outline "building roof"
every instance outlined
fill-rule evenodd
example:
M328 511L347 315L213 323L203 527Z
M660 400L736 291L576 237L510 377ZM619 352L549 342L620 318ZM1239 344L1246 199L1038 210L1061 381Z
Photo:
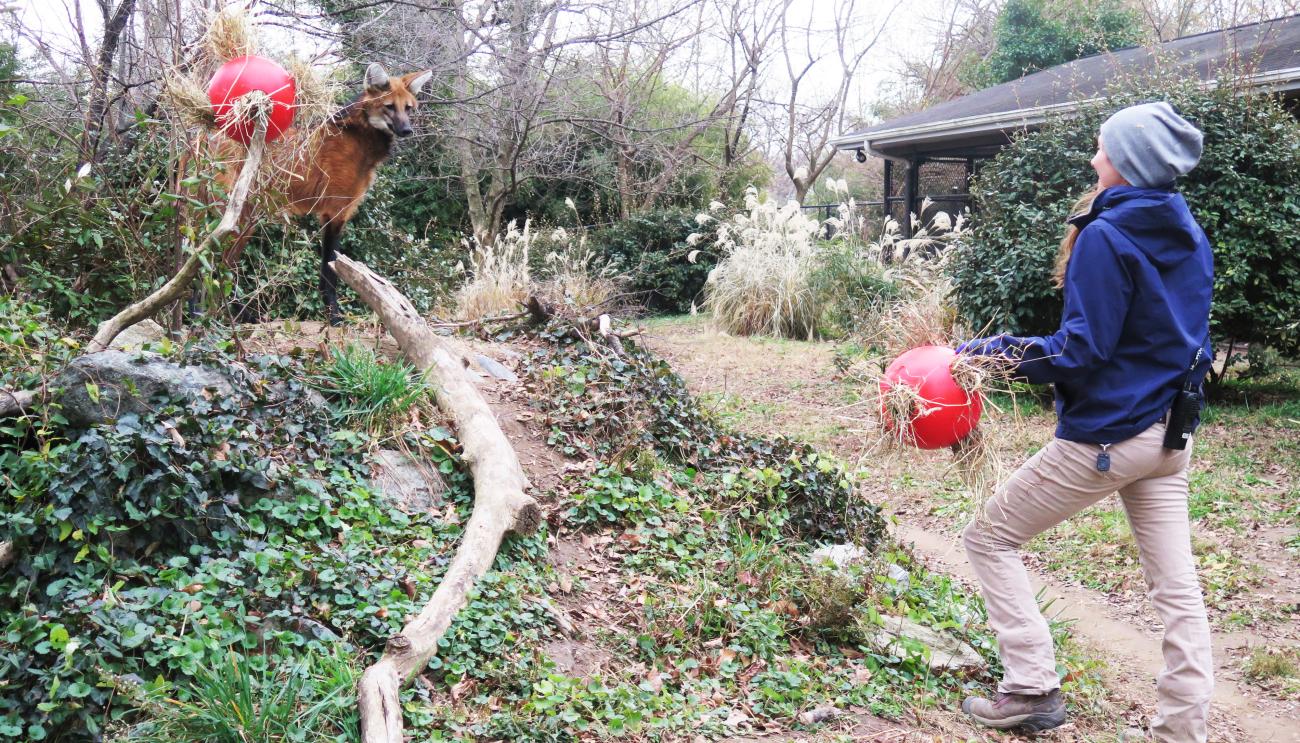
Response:
M863 148L879 156L904 158L919 154L981 154L981 150L997 150L1015 131L1037 127L1052 114L1067 113L1104 95L1107 85L1120 75L1138 75L1167 70L1195 76L1211 86L1222 72L1241 70L1249 87L1281 93L1300 89L1300 14L1268 21L1179 38L1153 47L1133 47L1082 58L835 138L832 143L844 150Z

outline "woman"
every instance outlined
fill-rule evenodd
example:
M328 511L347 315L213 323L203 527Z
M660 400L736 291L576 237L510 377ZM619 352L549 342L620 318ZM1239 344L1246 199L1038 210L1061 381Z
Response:
M1213 274L1211 246L1172 183L1196 165L1202 150L1202 134L1164 102L1125 108L1103 123L1092 166L1098 174L1097 193L1087 211L1069 218L1076 235L1065 242L1064 307L1060 328L1054 335L1038 337L995 336L962 343L960 352L1003 355L1016 361L1016 374L1032 382L1056 385L1057 436L1013 474L964 533L965 546L981 586L1006 672L993 699L969 698L962 709L980 724L1001 729L1046 730L1066 721L1051 637L1018 553L1021 544L1118 490L1136 540L1150 598L1165 627L1164 669L1157 678L1157 714L1149 726L1152 739L1185 743L1206 741L1206 714L1213 686L1210 633L1191 549L1187 499L1189 449L1164 448L1166 423L1174 398L1186 386L1198 388L1211 362L1208 327Z

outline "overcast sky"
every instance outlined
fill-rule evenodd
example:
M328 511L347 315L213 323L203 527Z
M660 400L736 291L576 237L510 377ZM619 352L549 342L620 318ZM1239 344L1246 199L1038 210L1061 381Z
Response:
M900 55L914 50L923 40L924 18L938 7L940 0L909 0L892 15L878 46L864 61L853 81L849 111L865 111L871 102L879 98L883 87L896 79ZM74 56L78 54L73 21L76 3L80 2L82 16L92 36L98 35L102 23L97 5L93 0L17 0L16 16L20 26L31 30L57 50ZM791 20L800 26L807 25L813 29L814 44L824 53L831 50L834 4L843 0L794 0L791 10ZM263 28L263 42L277 54L297 53L301 57L329 60L331 50L316 37L279 28ZM895 0L858 0L860 21L854 30L860 39L870 38ZM832 89L838 81L837 58L828 53L808 76L814 92ZM785 83L784 63L775 59L767 81L774 94Z

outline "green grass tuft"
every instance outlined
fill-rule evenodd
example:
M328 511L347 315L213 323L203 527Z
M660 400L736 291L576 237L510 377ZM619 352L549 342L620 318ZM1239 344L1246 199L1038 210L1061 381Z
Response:
M412 410L427 403L430 387L414 367L404 362L384 362L373 351L350 344L346 349L334 349L330 360L321 370L320 376L310 383L328 397L336 421L346 427L363 430L373 435L382 437L402 430Z
M148 718L134 729L129 738L147 743L167 743L184 740L230 743L334 740L335 734L355 730L358 720L353 694L360 674L347 657L310 654L300 663L274 668L267 658L247 658L230 651L223 663L199 669L192 683L173 689L174 697L157 690L140 704Z

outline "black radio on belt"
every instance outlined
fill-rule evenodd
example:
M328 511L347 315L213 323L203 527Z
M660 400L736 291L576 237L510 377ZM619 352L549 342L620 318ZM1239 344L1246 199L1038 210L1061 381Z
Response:
M1198 349L1182 385L1176 395L1169 413L1163 445L1165 449L1184 450L1199 423L1199 417L1203 402L1203 396L1198 387L1192 384L1192 375L1202 355L1202 349Z

